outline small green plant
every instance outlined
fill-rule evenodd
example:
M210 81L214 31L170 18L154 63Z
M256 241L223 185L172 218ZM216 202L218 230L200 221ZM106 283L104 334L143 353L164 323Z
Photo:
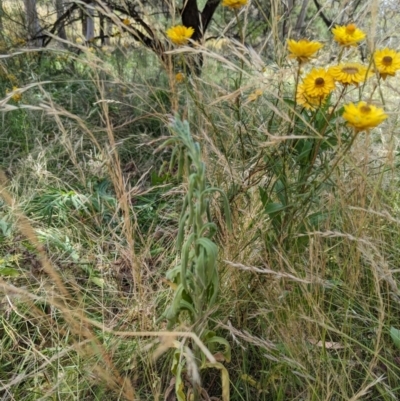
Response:
M167 273L167 277L175 291L174 297L170 305L161 317L167 320L167 327L170 331L178 325L190 325L191 330L212 350L218 344L224 348L222 352L223 358L226 362L230 362L230 346L226 339L216 336L215 332L210 329L208 319L215 307L219 292L218 255L218 247L213 238L217 230L216 224L212 222L210 208L210 197L218 192L223 200L226 223L229 229L231 228L230 212L227 197L221 189L207 186L206 171L199 144L193 141L188 122L183 122L176 118L171 126L174 136L166 141L161 148L171 145L176 145L171 158L171 168L178 160L178 176L186 178L187 192L184 198L180 219L176 247L180 255L180 262ZM185 396L183 376L186 361L193 362L200 365L200 369L210 367L219 368L222 372L223 401L229 400L229 387L228 372L220 362L206 362L205 356L198 347L194 345L192 354L188 348L178 347L174 354L172 368L172 372L176 376L175 387L176 395L179 401L186 400ZM191 370L192 388L188 390L188 394L193 394L194 400L205 390L200 388L199 381L195 379L192 366Z

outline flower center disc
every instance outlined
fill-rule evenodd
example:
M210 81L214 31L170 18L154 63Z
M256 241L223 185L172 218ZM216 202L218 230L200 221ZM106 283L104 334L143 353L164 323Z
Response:
M351 24L347 25L346 29L346 33L348 34L352 34L354 33L356 29L356 25L354 24Z
M324 86L325 81L324 80L324 79L320 77L315 80L315 84L317 87L321 87Z
M366 113L366 114L370 112L371 110L371 108L367 105L365 105L361 107L360 110L362 113Z
M354 67L344 67L342 70L342 72L350 75L354 75L358 73L358 68Z
M384 56L386 57L383 57L382 62L385 66L389 66L391 65L393 60L392 57L388 56Z

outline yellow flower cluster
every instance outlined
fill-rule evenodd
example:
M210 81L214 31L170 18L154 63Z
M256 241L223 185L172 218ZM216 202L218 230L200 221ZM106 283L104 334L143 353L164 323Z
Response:
M313 68L298 82L296 90L296 103L307 109L314 110L323 106L335 88L337 83L343 85L342 96L346 87L352 85L356 87L368 80L376 73L379 78L385 79L389 76L394 76L400 68L400 53L388 48L373 52L372 59L369 65L353 62L346 62L326 68ZM350 103L344 106L344 112L342 116L349 126L353 127L356 132L368 130L377 126L384 121L387 117L383 109L362 101L356 104ZM290 38L287 42L289 58L296 59L300 66L309 61L323 46L320 42L314 42L304 39L297 41ZM352 23L344 26L336 26L332 30L334 40L344 47L357 46L358 43L366 38L366 34Z

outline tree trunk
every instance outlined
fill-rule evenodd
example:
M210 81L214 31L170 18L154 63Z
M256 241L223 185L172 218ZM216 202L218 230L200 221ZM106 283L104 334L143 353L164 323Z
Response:
M100 13L99 18L99 28L100 34L101 46L103 46L106 44L105 37L106 34L105 29L105 19L104 15Z
M94 38L94 14L95 12L93 3L90 3L86 9L87 14L86 27L86 31L85 35L86 41L89 41Z
M304 34L305 26L305 21L306 13L308 6L308 4L309 0L303 0L303 2L300 13L297 20L295 27L295 30L296 34L300 35L300 36Z
M39 35L41 28L39 22L36 6L36 0L24 0L25 9L26 13L26 20L28 35L29 40L31 45L38 47L42 46L42 41L39 39L34 39Z
M287 3L283 3L284 10L285 10L282 28L283 40L287 37L290 30L290 17L295 5L295 0L288 0Z
M0 30L1 34L0 34L3 39L3 37L4 33L3 35L4 30L3 23L4 10L3 7L3 0L0 0Z
M110 45L111 41L110 40L112 34L113 28L113 24L111 20L110 19L106 19L106 30L105 45Z
M55 6L57 15L57 19L61 18L65 11L64 2L63 0L55 0ZM62 39L66 40L67 38L64 24L62 24L59 29L58 32L59 37Z

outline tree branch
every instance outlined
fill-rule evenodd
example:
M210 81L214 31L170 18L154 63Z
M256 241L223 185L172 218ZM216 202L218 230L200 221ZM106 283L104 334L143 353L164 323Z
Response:
M182 24L187 27L192 27L195 31L191 39L195 41L199 40L202 36L202 32L200 30L200 18L199 11L197 5L197 0L186 0L183 9L181 13L182 20Z
M208 0L201 14L201 19L202 27L204 32L207 30L208 26L212 19L213 15L215 12L217 8L220 3L220 0Z
M322 9L321 5L318 2L318 0L314 0L314 3L317 9L318 13L321 17L325 24L328 28L329 29L331 29L333 22L328 19L323 12Z

